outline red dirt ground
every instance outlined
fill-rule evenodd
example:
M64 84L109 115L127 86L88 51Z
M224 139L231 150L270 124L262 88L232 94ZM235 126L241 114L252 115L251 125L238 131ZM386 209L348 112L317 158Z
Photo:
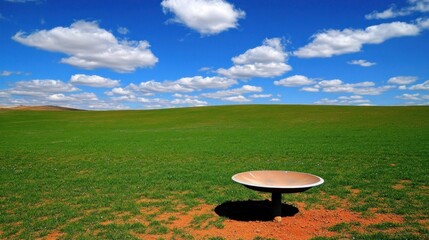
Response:
M145 234L133 233L131 234L140 239L189 239L189 235L196 239L208 239L214 237L220 237L230 240L236 239L251 240L257 237L285 240L294 239L292 240L308 239L318 236L332 237L334 236L350 238L350 236L328 230L328 228L340 223L350 223L352 231L363 232L366 226L384 222L401 223L405 220L399 215L377 213L375 208L368 214L363 215L357 212L353 212L343 207L339 207L333 210L317 207L306 209L305 203L298 203L294 206L283 204L283 217L281 222L270 221L270 216L257 211L257 207L264 211L269 210L270 202L266 201L253 201L231 202L218 206L202 204L190 210L186 209L184 205L177 205L176 212L162 212L154 207L145 207L141 209L141 215L131 216L127 213L117 213L117 220L101 222L102 225L132 223L139 223L149 226ZM149 234L150 230L148 215L154 215L154 220L158 221L165 225L169 230L167 234ZM58 239L66 235L58 231L54 231L42 239ZM219 220L219 215L225 217L221 227L213 223ZM247 214L250 208L254 208L254 214ZM128 215L131 217L124 221L123 217ZM200 216L199 221L194 220ZM394 234L390 228L389 233Z
M376 213L374 209L370 217L364 216L360 213L354 212L344 209L338 208L334 210L328 210L323 208L306 210L304 203L298 203L296 208L300 210L292 216L283 217L282 222L264 221L247 221L228 219L223 221L224 227L219 229L209 222L215 220L219 217L214 213L216 210L214 206L204 204L197 207L186 213L181 212L171 213L164 213L157 216L155 220L167 222L166 224L170 230L179 229L183 232L192 236L196 239L208 239L211 237L222 237L225 239L236 239L251 240L258 236L261 237L287 240L290 239L307 239L318 236L323 236L330 237L339 235L339 233L329 231L328 228L340 223L359 223L359 226L352 226L353 230L361 232L365 226L384 222L403 223L403 218L399 216L391 214L384 214ZM164 235L132 234L141 239L158 239L160 238L169 239L174 236L170 233ZM199 227L195 227L195 223L192 222L195 216L209 216ZM181 238L175 235L175 239L181 239ZM166 220L170 218L175 220L171 221Z

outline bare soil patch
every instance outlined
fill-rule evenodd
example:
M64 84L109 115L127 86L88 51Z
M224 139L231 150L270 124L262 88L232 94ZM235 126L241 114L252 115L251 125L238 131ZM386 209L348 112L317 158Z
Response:
M271 212L271 202L267 200L265 201L252 201L247 201L227 202L217 206L202 204L190 210L177 209L175 212L158 212L159 208L146 207L141 210L142 214L149 213L154 217L149 221L158 221L168 228L168 232L164 234L156 233L151 235L148 230L143 234L137 232L132 235L141 239L186 239L186 236L191 236L197 239L208 239L214 237L221 237L225 239L237 239L250 240L258 237L280 239L307 239L318 236L332 237L336 236L341 237L350 237L338 232L330 231L329 228L338 224L349 224L351 229L355 232L364 232L367 226L387 222L401 224L404 220L402 216L386 213L378 213L376 209L371 209L371 214L363 214L359 212L354 212L342 207L331 210L320 206L310 209L306 209L305 203L298 203L294 206L283 203L283 218L281 222L276 222L272 221ZM133 222L139 221L148 227L148 219L143 217L131 218ZM392 233L392 229L386 229L385 233Z
M391 187L396 190L401 190L405 188L407 184L409 184L412 182L409 180L401 180L396 184Z
M65 235L65 234L59 231L54 231L52 232L46 236L42 238L38 238L41 240L55 240L60 238Z

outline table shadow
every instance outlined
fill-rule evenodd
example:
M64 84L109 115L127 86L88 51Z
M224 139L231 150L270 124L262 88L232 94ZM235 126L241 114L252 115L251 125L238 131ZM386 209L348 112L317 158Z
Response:
M271 201L267 200L262 200L258 201L252 200L245 201L228 201L218 205L215 209L216 214L222 217L225 217L229 219L240 221L273 221L272 208ZM289 217L293 216L299 212L299 209L291 205L286 204L282 204L282 217Z

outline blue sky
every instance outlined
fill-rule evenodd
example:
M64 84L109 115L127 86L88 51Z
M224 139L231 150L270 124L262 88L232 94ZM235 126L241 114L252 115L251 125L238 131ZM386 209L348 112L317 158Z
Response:
M0 106L33 105L56 105L87 109L144 109L239 104L414 105L429 105L429 0L377 1L347 0L343 1L331 0L266 0L262 1L236 0L147 0L60 1L46 0L0 0Z

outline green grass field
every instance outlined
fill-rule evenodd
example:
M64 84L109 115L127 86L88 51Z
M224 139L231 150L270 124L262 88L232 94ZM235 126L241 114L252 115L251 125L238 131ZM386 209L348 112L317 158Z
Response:
M268 196L247 189L231 181L231 176L238 172L261 169L279 169L312 173L325 179L325 184L302 194L284 196L284 201L299 201L311 206L327 204L329 208L336 208L335 204L326 201L326 196L336 196L349 202L349 211L368 213L370 209L403 216L405 220L402 224L384 224L366 229L364 233L352 233L358 239L429 239L429 107L378 107L247 105L140 111L0 111L0 239L31 239L45 236L54 231L61 231L64 239L133 239L133 233L153 233L162 235L170 231L163 222L153 221L147 216L148 224L136 223L103 225L102 222L117 218L118 213L126 212L124 219L141 214L140 210L143 205L153 204L164 212L173 211L176 204L183 204L191 208L203 202L215 206L225 202L252 199L264 199ZM350 189L360 189L359 194L351 194ZM390 228L401 229L393 233L384 230ZM178 239L180 234L178 230L172 234ZM400 182L402 187L395 188Z

